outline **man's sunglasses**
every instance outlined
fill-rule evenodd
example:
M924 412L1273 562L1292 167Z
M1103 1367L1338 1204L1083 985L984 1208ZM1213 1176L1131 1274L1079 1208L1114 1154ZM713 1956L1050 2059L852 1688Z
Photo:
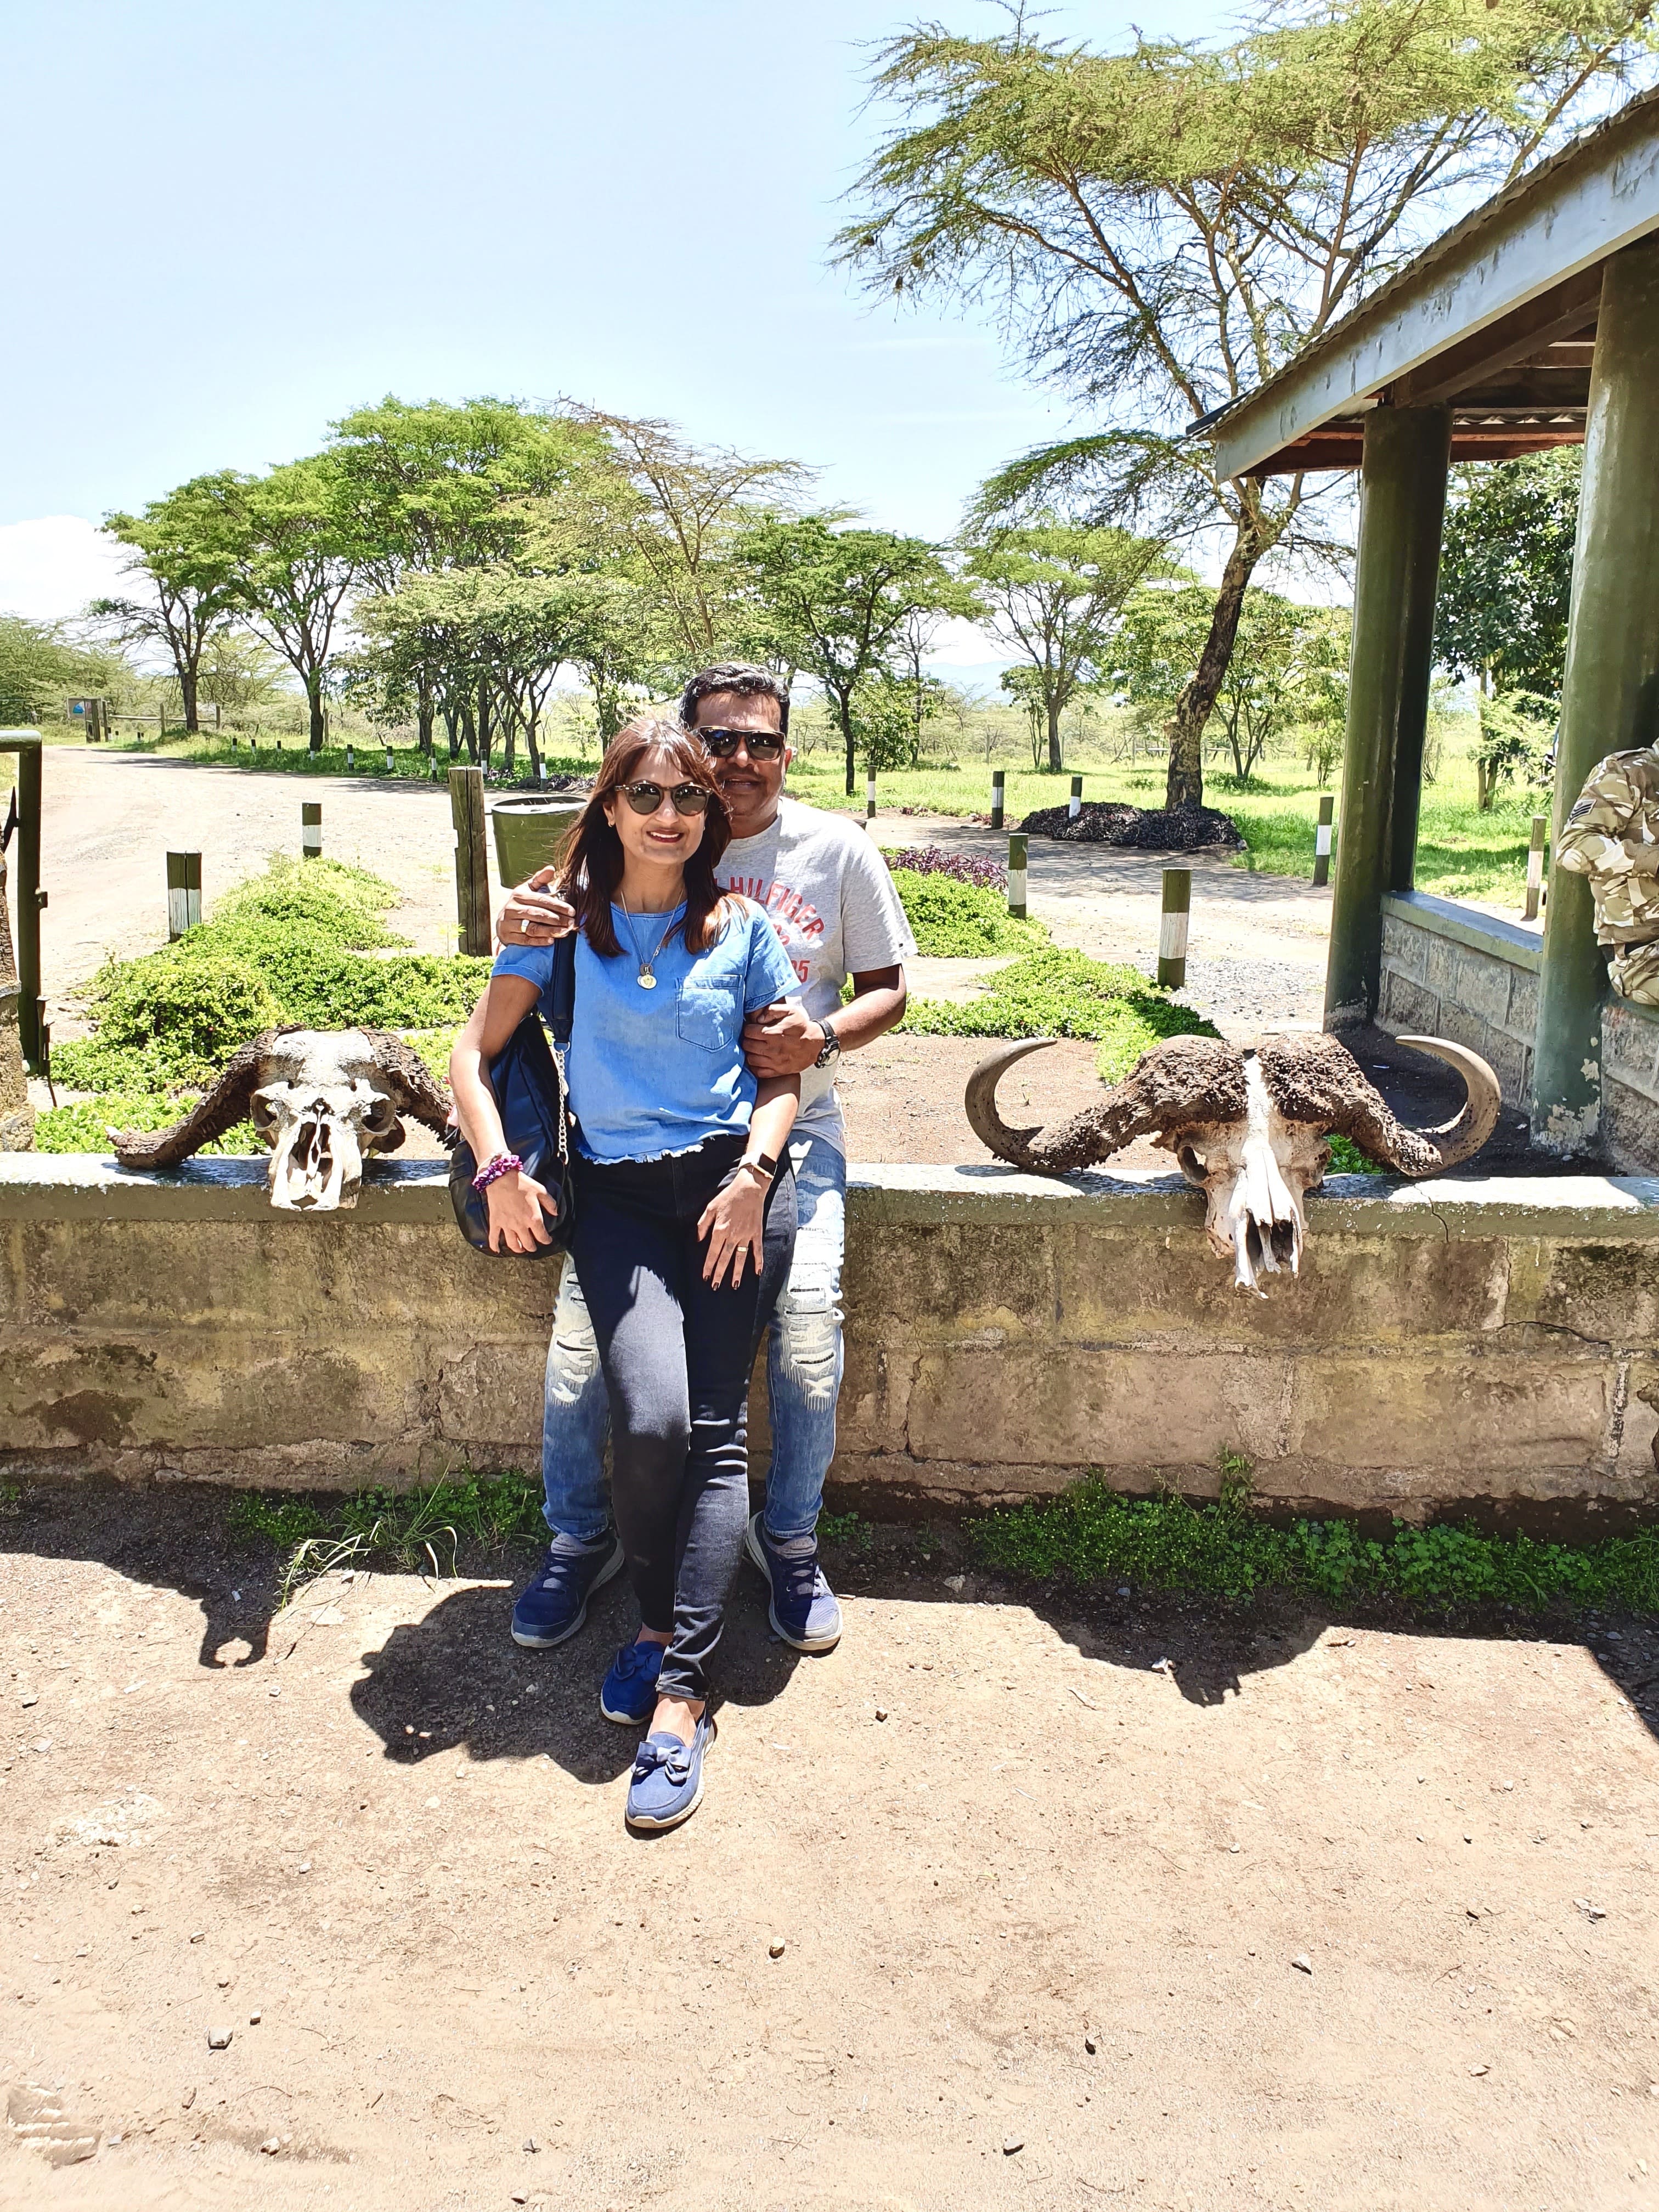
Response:
M699 728L696 733L710 754L720 758L729 758L734 755L740 743L745 744L751 760L771 761L781 757L787 742L783 735L717 727Z
M643 817L649 817L659 811L665 787L649 780L632 782L621 787L633 811ZM693 783L684 783L672 788L667 793L678 815L691 817L706 813L711 794L705 787Z

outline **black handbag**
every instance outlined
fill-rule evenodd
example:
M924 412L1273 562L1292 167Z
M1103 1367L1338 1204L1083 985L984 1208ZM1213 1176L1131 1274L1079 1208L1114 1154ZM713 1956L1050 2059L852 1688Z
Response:
M525 1172L538 1181L557 1204L556 1218L544 1210L544 1224L552 1241L534 1245L530 1253L491 1252L486 1194L472 1188L479 1164L464 1136L459 1139L451 1155L448 1185L458 1225L471 1247L493 1256L538 1258L568 1248L574 1224L574 1198L568 1147L569 1105L562 1060L573 1030L576 939L574 932L556 942L551 984L551 1045L534 1006L489 1066L489 1080L501 1120L506 1149L519 1155Z

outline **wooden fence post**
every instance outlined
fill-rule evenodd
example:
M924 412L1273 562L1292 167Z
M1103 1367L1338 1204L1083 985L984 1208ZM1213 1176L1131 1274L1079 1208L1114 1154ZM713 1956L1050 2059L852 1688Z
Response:
M1005 809L1005 784L1006 770L995 769L992 776L991 827L1000 831L1004 826Z
M302 850L305 860L314 860L322 858L322 808L320 801L302 802Z
M202 921L202 857L199 853L170 852L166 854L169 942L176 940Z
M1327 794L1321 796L1316 837L1316 856L1312 882L1316 888L1328 884L1333 840L1334 795Z
M1544 814L1535 814L1532 817L1530 840L1527 866L1525 900L1522 918L1533 921L1539 915L1544 873L1545 848L1547 818Z
M448 777L453 819L456 833L455 862L458 908L458 942L462 954L487 957L490 948L490 923L483 769L468 766L450 769Z
M873 766L867 771L866 787L866 819L868 823L876 817L878 784L876 770Z
M1075 774L1072 775L1068 811L1068 820L1075 821L1079 817L1082 802L1083 778L1082 774Z
M1188 933L1191 888L1191 869L1181 866L1166 866L1162 872L1163 896L1157 981L1160 988L1176 989L1184 986Z
M1010 833L1008 840L1007 884L1007 902L1010 916L1018 919L1025 919L1027 912L1027 879L1028 838L1024 833Z

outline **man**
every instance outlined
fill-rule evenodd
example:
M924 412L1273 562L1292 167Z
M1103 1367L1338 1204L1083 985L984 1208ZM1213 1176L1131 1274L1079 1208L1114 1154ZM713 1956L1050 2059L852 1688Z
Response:
M842 1374L841 1291L846 1183L845 1134L833 1081L836 1059L871 1042L902 1018L907 998L903 963L916 949L884 860L857 823L787 799L788 690L769 670L725 662L694 676L683 697L682 720L704 740L733 831L717 872L723 886L747 896L767 912L804 988L799 998L763 1008L744 1026L744 1049L757 1075L800 1074L802 1103L791 1143L799 1223L791 1274L769 1331L768 1374L772 1448L764 1509L750 1519L745 1549L769 1583L773 1630L798 1650L831 1650L841 1637L841 1611L818 1562L816 1527L836 1439L835 1411ZM538 1650L559 1644L581 1629L592 1592L621 1570L623 1554L611 1526L601 1469L609 1410L593 1334L574 1268L565 1266L546 1366L543 1463L545 1516L553 1538L537 1574L515 1602L511 1629L515 1642ZM544 890L553 872L544 869L508 896L497 930L503 945L545 944L570 924L570 908ZM840 1003L850 975L853 998Z
M1598 763L1586 781L1560 836L1556 859L1562 868L1589 877L1598 941L1610 955L1610 979L1616 992L1638 1003L1659 1007L1659 745L1610 754Z

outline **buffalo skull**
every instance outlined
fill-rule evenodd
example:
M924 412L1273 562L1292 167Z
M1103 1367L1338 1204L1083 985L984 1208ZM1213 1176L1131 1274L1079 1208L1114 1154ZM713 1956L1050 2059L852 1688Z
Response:
M281 1210L326 1212L356 1206L365 1157L396 1150L404 1142L404 1115L443 1134L449 1117L449 1099L416 1053L395 1036L369 1029L319 1033L292 1026L264 1032L237 1050L191 1113L167 1130L154 1133L109 1132L118 1160L125 1167L156 1169L176 1165L248 1115L270 1152L268 1171L271 1205Z
M1480 1055L1447 1040L1413 1036L1398 1042L1444 1060L1461 1074L1468 1094L1462 1112L1445 1127L1419 1133L1401 1126L1346 1049L1329 1035L1265 1037L1255 1048L1197 1036L1176 1036L1155 1048L1103 1099L1054 1129L1010 1129L999 1117L994 1097L999 1079L1015 1061L1055 1042L1043 1038L1004 1046L978 1064L967 1085L965 1106L970 1126L991 1151L1018 1167L1054 1175L1103 1163L1138 1136L1151 1135L1175 1156L1185 1177L1206 1193L1207 1239L1218 1255L1232 1256L1237 1288L1257 1291L1257 1273L1297 1273L1306 1235L1304 1196L1323 1180L1333 1131L1410 1178L1429 1177L1468 1159L1485 1144L1497 1122L1501 1098L1496 1075Z

